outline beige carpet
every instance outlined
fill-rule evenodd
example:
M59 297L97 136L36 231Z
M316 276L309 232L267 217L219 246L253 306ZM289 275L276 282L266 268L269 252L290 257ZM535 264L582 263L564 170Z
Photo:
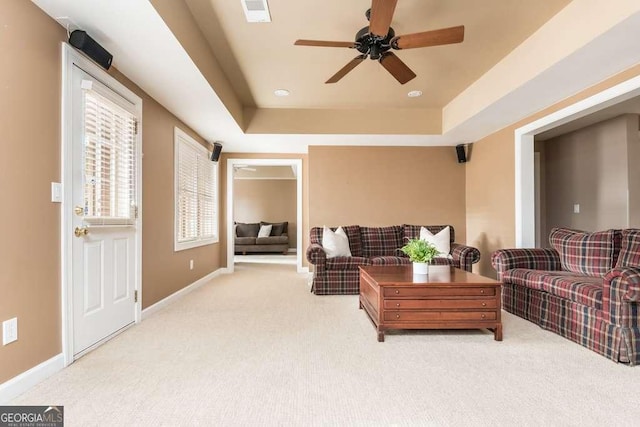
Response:
M385 343L377 343L373 325L358 307L357 296L315 296L309 293L306 276L295 274L293 266L245 264L236 266L236 274L218 278L142 322L17 399L13 404L64 404L66 426L247 425L371 425L380 426L449 425L561 426L637 425L640 415L640 369L619 365L517 317L504 313L504 342L495 342L487 331L428 332L389 333Z

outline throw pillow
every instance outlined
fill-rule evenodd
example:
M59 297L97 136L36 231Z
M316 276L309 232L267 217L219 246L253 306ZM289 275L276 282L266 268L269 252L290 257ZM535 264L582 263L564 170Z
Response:
M619 231L614 229L592 233L564 228L554 228L551 232L549 238L550 244L559 254L563 270L595 277L604 277L608 271L614 267L614 255L618 252L619 238Z
M622 231L622 241L619 256L616 265L617 268L628 267L633 267L640 268L640 229L626 229Z
M448 256L450 252L450 228L451 227L447 226L435 235L430 232L427 228L421 226L420 233L420 239L428 242L434 245L439 252L439 256Z
M269 237L272 229L272 225L261 225L257 237Z
M351 255L348 238L344 230L340 226L335 232L324 225L323 229L322 246L327 258L334 258L340 256L345 256L350 257Z

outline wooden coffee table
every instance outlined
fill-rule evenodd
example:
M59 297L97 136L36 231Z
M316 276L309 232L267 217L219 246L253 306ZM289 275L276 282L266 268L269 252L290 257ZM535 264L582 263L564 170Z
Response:
M490 329L494 334L494 340L502 341L501 308L501 283L497 281L456 268L447 266L430 266L429 276L414 276L411 264L402 266L360 266L360 309L364 309L375 325L378 333L378 341L383 342L385 331L399 329Z

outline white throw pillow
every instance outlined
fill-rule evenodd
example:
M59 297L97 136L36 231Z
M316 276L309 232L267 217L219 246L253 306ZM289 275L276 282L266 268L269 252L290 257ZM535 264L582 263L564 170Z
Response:
M450 250L450 228L451 227L447 226L438 233L434 235L425 227L421 227L420 232L420 239L428 242L434 245L439 252L441 256L448 257Z
M257 238L263 237L269 237L272 230L272 225L261 225Z
M351 256L348 238L341 226L334 232L324 225L323 230L322 245L328 259L340 256Z

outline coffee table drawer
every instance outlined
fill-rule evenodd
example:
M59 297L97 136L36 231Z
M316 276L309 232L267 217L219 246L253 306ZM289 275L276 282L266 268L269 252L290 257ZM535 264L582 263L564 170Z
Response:
M383 303L384 309L391 310L403 310L426 309L493 309L497 308L497 302L495 298L489 298L485 299L432 299L412 300L390 299L385 299Z
M480 312L482 311L472 312L467 312L453 311L449 312L443 311L404 311L400 312L397 311L393 312L384 312L384 320L393 322L394 321L468 321L497 320L497 313L494 311Z
M407 297L424 297L461 296L494 296L496 291L494 287L464 287L459 286L455 287L384 287L383 292L384 297L398 298Z

